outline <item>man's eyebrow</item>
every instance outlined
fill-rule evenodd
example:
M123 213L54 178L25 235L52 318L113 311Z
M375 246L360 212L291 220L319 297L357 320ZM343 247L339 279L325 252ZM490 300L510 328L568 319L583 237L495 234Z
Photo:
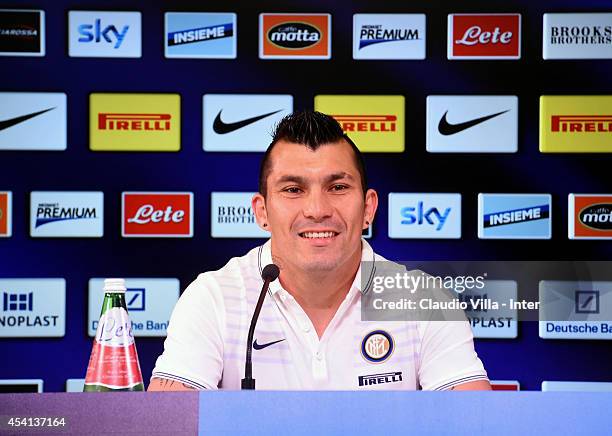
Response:
M300 176L290 175L282 175L275 183L280 184L290 182L302 185L306 184L306 179Z
M331 174L325 178L325 182L328 183L343 179L347 179L351 181L355 180L353 176L351 174L344 172L337 172L339 173L335 173Z
M281 184L289 182L294 183L301 185L306 185L308 181L304 177L293 175L282 175L276 182L277 184ZM324 181L326 184L331 183L338 180L347 179L353 181L354 177L348 173L344 172L340 172L336 173L333 173L325 177Z

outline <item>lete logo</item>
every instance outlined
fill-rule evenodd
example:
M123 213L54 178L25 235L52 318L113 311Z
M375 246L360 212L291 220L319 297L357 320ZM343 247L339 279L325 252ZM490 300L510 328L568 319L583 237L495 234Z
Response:
M455 14L448 16L448 59L520 59L520 14Z
M193 194L189 192L185 193L124 192L122 210L122 237L192 237L193 233Z
M93 42L100 43L103 39L108 43L113 43L113 38L115 41L113 48L118 49L121 45L129 29L129 25L125 25L120 32L114 25L109 25L103 28L102 29L101 19L96 19L93 25L89 24L83 24L78 27L79 34L82 35L78 40L80 42Z

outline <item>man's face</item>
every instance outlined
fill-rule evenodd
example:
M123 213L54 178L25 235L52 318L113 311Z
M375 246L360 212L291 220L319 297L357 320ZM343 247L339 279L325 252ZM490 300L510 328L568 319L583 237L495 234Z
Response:
M355 163L353 151L346 141L342 140L337 143L323 145L314 151L301 144L279 141L270 154L271 170L267 179L267 199L258 194L254 196L252 203L259 225L268 224L264 228L272 233L272 253L283 269L286 265L307 272L331 271L361 257L361 231L372 222L377 206L377 196L375 191L369 189L364 198L359 171Z

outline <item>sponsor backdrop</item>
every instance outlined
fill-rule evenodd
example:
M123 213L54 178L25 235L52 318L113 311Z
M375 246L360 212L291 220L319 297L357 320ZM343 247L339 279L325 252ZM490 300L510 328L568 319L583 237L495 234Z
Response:
M335 5L321 1L240 3L164 2L29 2L25 12L21 2L5 0L0 7L0 335L2 354L0 385L12 386L25 379L23 390L62 391L81 387L92 344L91 333L100 311L102 277L125 277L143 374L147 381L162 347L169 315L179 293L202 271L216 269L264 241L267 234L256 226L248 198L257 188L258 167L274 123L295 109L314 108L333 114L364 152L371 184L380 194L380 209L368 237L377 251L393 260L612 260L612 184L609 177L612 147L612 5L603 1L468 1L460 3L380 1ZM612 282L556 282L543 277L538 290L553 308L573 315L565 322L516 322L514 311L469 312L479 353L498 389L606 389L609 385L580 384L610 381L612 324L602 328L602 314L610 311ZM521 293L514 279L491 281L474 298Z

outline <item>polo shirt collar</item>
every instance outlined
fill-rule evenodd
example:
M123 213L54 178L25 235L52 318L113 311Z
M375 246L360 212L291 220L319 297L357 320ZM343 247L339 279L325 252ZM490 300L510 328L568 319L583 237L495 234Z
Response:
M361 262L359 268L349 291L351 293L356 290L362 293L366 293L375 272L375 255L370 245L366 240L362 238L362 251ZM271 246L271 238L266 243L259 247L258 264L259 273L261 274L265 266L272 263ZM283 289L279 280L274 280L269 287L269 292L273 295ZM366 281L366 283L362 283L362 274ZM363 267L367 268L367 271L362 271Z

